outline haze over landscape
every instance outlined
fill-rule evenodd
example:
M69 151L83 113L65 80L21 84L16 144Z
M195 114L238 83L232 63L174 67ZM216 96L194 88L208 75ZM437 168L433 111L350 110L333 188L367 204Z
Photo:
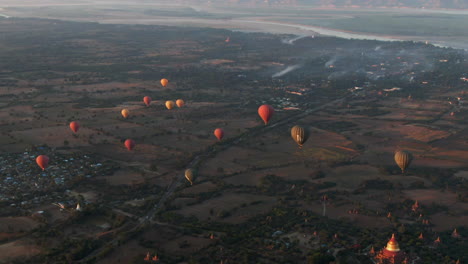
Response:
M468 0L173 0L0 0L0 263L118 263L231 264L236 263L379 264L395 263L436 264L468 263L468 104Z

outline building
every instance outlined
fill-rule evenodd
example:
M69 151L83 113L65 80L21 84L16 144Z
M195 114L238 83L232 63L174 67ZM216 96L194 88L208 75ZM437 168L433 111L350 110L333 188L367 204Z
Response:
M399 245L396 239L394 233L389 241L388 240L387 246L372 256L373 258L374 263L379 264L407 264L414 263L409 261L409 256L404 252L400 250Z

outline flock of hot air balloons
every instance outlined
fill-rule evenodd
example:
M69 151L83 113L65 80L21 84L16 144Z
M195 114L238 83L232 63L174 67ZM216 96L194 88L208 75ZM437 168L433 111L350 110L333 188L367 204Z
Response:
M47 168L49 161L49 157L45 155L39 155L36 159L37 164L43 171ZM173 101L166 101L166 107L171 110L176 104L179 108L184 106L185 104L184 100L178 99L175 104ZM124 146L130 151L134 150L135 145L135 141L131 139L127 139L124 142ZM76 121L72 121L69 125L70 129L75 133L77 133L80 127L79 123ZM144 104L149 107L152 101L152 98L146 95L143 99ZM128 118L130 115L130 111L126 108L121 110L121 114L124 118ZM169 82L167 79L163 78L160 82L163 87L166 87Z
M291 137L298 145L300 149L309 138L309 131L303 127L298 125L296 125L291 128ZM402 171L403 174L412 161L412 154L405 150L400 150L396 152L394 157L395 161ZM258 109L258 114L266 126L268 124L274 113L274 109L271 105L263 104ZM180 108L185 105L185 101L179 98L176 102L169 100L165 102L166 108L170 110L176 106ZM45 155L41 155L36 158L37 165L43 170L48 166L49 158ZM194 177L194 173L192 169L187 169L185 172L185 177L193 186ZM221 141L225 134L223 128L216 128L213 133L218 140ZM131 139L126 139L124 142L125 147L131 152L135 146L135 141ZM75 133L77 133L80 127L78 121L74 121L69 124L70 129ZM143 99L144 104L149 107L152 101L152 97L146 96ZM131 112L127 109L122 109L121 113L124 118L128 118ZM161 80L161 86L166 87L169 81L165 78Z

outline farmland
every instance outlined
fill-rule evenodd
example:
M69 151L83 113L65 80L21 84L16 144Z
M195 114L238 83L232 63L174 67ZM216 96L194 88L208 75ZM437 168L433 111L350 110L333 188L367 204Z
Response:
M305 37L290 44L283 41L295 36L236 32L226 30L143 25L116 25L27 18L0 18L0 77L1 139L0 263L146 263L145 254L158 255L162 263L253 263L306 263L317 255L342 261L368 261L368 256L351 245L381 248L393 232L401 238L401 247L438 263L467 258L463 250L468 236L466 224L468 193L466 174L468 164L466 86L467 55L464 51L411 42L383 42L372 40L347 40L331 37ZM394 163L393 154L398 148L413 152L414 160L404 175ZM300 149L290 137L290 127L300 125L310 132L309 140ZM270 104L276 111L267 126L258 117L257 111L260 104ZM51 159L45 172L35 165L34 157L46 153ZM163 103L184 98L185 106L168 110ZM184 170L194 168L195 178L193 185L184 180ZM218 127L225 129L225 137L219 142L212 133ZM76 134L67 127L70 121L78 121L81 127ZM137 143L131 152L122 143L130 137ZM444 245L433 250L431 242L440 235ZM449 236L456 227L463 239L457 240ZM148 107L141 100L148 95L154 100ZM294 64L291 72L272 78ZM170 80L165 88L159 83L162 77ZM120 115L125 107L130 113L126 119ZM416 212L410 208L417 200L420 205ZM428 241L416 240L422 231Z

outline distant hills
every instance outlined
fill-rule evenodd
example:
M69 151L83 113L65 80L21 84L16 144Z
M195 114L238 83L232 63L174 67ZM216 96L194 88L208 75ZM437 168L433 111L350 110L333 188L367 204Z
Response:
M315 5L325 7L360 7L365 8L388 7L396 7L427 8L435 9L436 8L464 9L468 9L468 0L209 0L212 2L236 4L236 3L243 4L272 4L295 5L299 4L302 5Z

